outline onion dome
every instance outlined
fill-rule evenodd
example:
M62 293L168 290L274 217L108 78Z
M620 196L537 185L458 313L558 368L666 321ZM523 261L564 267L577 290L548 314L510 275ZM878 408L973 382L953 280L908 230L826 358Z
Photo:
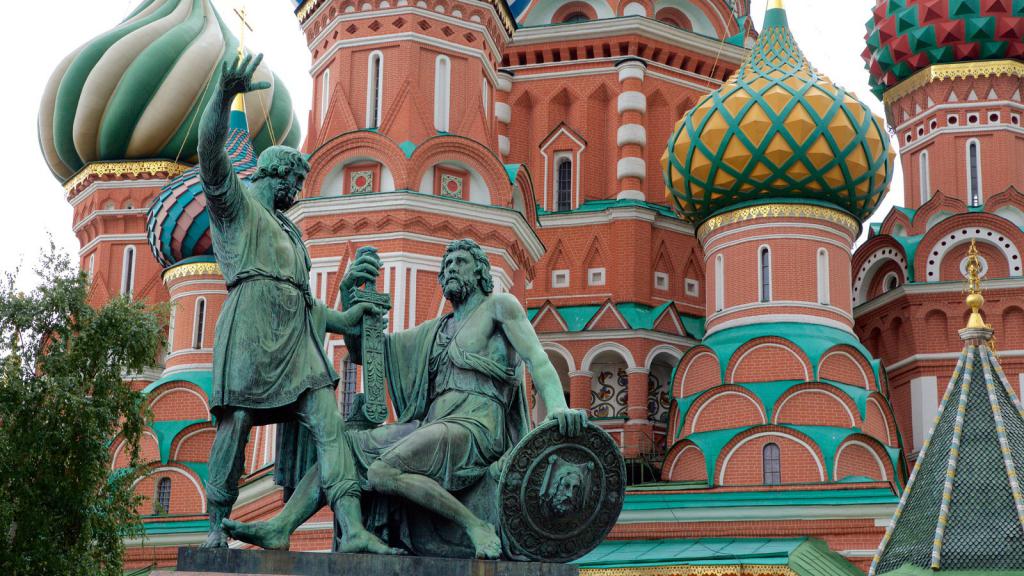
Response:
M787 201L828 202L864 221L873 213L887 190L894 170L893 155L884 123L851 93L837 86L811 66L793 39L781 0L772 0L764 21L764 27L750 55L733 77L706 97L677 123L662 159L663 176L678 213L685 220L700 222L713 214L741 204Z
M53 73L45 89L39 115L38 127L41 149L52 172L63 182L90 162L161 158L195 162L199 116L219 81L222 61L236 58L238 43L208 0L145 0L121 23L106 33L100 34L64 58ZM264 63L255 74L256 80L272 82L273 88L245 96L250 111L249 127L257 153L275 143L297 145L300 131L287 90Z
M213 255L209 218L206 208L206 197L203 193L198 164L187 170L164 186L147 213L147 237L154 255L165 268L192 256ZM235 174L246 184L256 171L257 156L250 138L242 99L239 95L235 100L230 117L229 131L225 149L232 163Z
M873 92L880 97L884 91L900 82L919 70L942 63L1011 58L1024 59L1024 3L1019 0L877 0L872 17L867 23L866 48L863 54L869 73Z

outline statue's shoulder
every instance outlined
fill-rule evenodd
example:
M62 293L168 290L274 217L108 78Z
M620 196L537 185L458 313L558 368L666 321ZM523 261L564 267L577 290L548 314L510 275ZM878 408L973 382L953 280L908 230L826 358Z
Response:
M504 320L509 320L518 318L525 315L525 311L522 305L516 297L510 293L501 293L499 294L493 294L489 296L487 301L495 315Z

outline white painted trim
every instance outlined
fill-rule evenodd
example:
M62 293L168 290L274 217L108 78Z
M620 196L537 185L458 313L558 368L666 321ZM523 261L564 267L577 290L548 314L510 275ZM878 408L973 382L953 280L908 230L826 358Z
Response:
M955 127L941 127L932 131L922 138L909 143L905 143L900 147L901 154L909 154L940 136L944 134L958 135L982 133L986 134L1008 132L1012 135L1024 135L1024 128L1010 125L978 124L973 125L959 125Z
M206 335L207 319L207 301L205 297L200 297L195 300L194 307L191 346L191 350L201 350L204 348L203 343ZM202 312L200 315L200 304L202 304ZM202 330L200 333L200 323L202 326Z
M1008 272L1011 277L1019 277L1024 275L1024 270L1013 270L1014 266L1022 266L1020 251L1009 238L995 230L989 228L976 226L965 226L964 228L955 230L946 236L936 239L936 243L931 246L928 251L921 254L930 262L926 265L925 282L932 279L939 280L942 262L950 250L973 239L994 247L1002 253L1008 265ZM1011 244L1009 249L995 239L1001 235L1007 243ZM965 228L967 233L963 234ZM991 238L987 235L991 233Z
M408 210L491 223L511 228L534 260L539 260L546 251L536 232L527 222L521 213L512 209L452 201L431 195L405 192L393 192L368 195L351 195L324 197L300 202L288 212L287 216L297 223L306 217L326 215L346 215L364 212L388 212L400 210ZM355 241L361 239L414 238L418 240L435 241L447 245L449 239L439 240L426 236L400 232L391 234L371 234L319 241L313 240L305 242L307 246ZM485 248L485 251L499 254L514 266L516 261L503 249Z
M622 114L627 111L635 111L642 114L646 113L647 100L644 93L637 91L624 91L619 94L617 98L617 110L618 114Z
M170 393L182 392L190 394L198 398L203 405L205 412L209 413L209 407L208 402L205 396L196 391L186 387L176 387L164 391L154 398L150 400L147 400L146 404L151 408L156 405L159 400Z
M766 244L761 244L757 250L757 259L756 263L757 275L758 301L763 304L772 302L773 286L772 263L772 256L770 246ZM768 279L762 278L767 267ZM767 294L764 292L767 284ZM767 266L765 266L765 260L767 260Z
M682 358L684 352L678 349L677 347L669 345L659 345L652 348L645 359L644 364L649 370L657 355L664 353L672 356L674 363L678 363Z
M152 179L140 178L115 181L96 180L91 183L84 189L73 197L68 199L69 192L65 191L65 197L72 207L76 207L87 199L97 190L110 189L126 189L146 188L151 187L157 189L161 188L171 181L168 179ZM148 207L140 210L147 211Z
M923 376L916 378L912 378L910 382L911 412L912 420L911 424L913 447L916 451L920 451L925 440L929 438L936 422L940 394L938 390L938 378L934 376Z
M494 102L494 115L497 120L502 123L507 124L511 123L512 110L510 105L504 102Z
M183 436L178 442L174 453L171 457L172 460L178 460L178 453L180 452L182 444L190 437L203 433L211 433L216 434L216 430L211 425L211 427L196 429Z
M715 282L714 298L715 298L714 314L720 313L726 310L725 303L725 289L724 254L717 254L715 260L714 272ZM711 319L709 317L706 322Z
M785 396L783 400L774 410L773 424L779 424L779 418L786 403L793 398L804 393L819 393L827 395L837 401L843 408L849 417L850 421L850 428L856 428L856 419L849 407L837 394L827 390L816 388L809 388L799 390L791 394Z
M499 153L503 156L507 156L510 152L510 140L508 136L502 135L498 135L498 148Z
M752 316L728 321L724 321L713 327L706 332L705 338L722 330L747 325L767 323L803 323L820 325L839 329L852 334L852 330L849 325L829 319L811 315L795 314L765 314L763 315Z
M562 345L555 342L542 343L542 348L546 351L555 353L561 356L566 362L569 369L569 374L571 378L573 373L577 373L577 368L571 352Z
M893 440L889 425L888 418L881 404L873 397L869 396L866 400L866 406L869 401L875 405L882 417L886 435L886 444L888 445L892 444ZM865 407L865 422L867 418L867 411ZM1023 372L1021 376L1024 376Z
M826 481L823 464L819 459L813 448L800 439L785 432L773 431L769 432L763 432L754 434L743 439L734 446L731 449L723 460L720 472L718 486L724 485L724 479L729 461L735 452L746 443L757 438L768 436L780 437L789 439L797 443L809 451L818 469L821 483Z
M618 206L605 209L599 212L569 213L545 215L537 217L542 228L581 227L605 224L620 220L638 220L651 223L654 228L667 230L681 234L688 235L693 235L693 226L681 220L664 216L649 208L634 206Z
M606 268L602 267L597 267L593 268L588 268L587 273L587 286L602 286L606 285L607 277Z
M562 134L569 138L577 147L574 162L575 173L572 184L575 195L574 207L581 205L580 186L581 168L582 164L581 159L582 152L586 149L586 144L576 136L563 125L551 134L541 143L540 152L544 160L544 175L542 179L544 183L542 207L546 209L554 209L556 200L553 196L551 203L548 202L548 189L549 183L554 182L557 177L557 165L561 153L556 151L553 160L555 164L554 170L551 168L547 149Z
M628 145L633 144L641 146L646 146L646 128L641 124L630 123L620 125L617 130L617 138L616 142L618 147L622 147Z
M877 271L886 261L891 260L898 264L903 272L905 280L909 278L909 272L906 259L898 249L890 247L881 247L876 250L865 260L860 269L854 276L854 280L852 296L853 302L864 301L867 297L867 290ZM884 254L885 251L890 251L895 254Z
M450 132L452 73L452 60L446 55L440 54L435 57L434 82L434 128L441 132Z
M609 340L617 340L621 341L634 339L640 341L646 341L673 344L685 347L697 346L700 342L688 337L684 337L648 330L601 330L597 331L572 333L555 333L539 334L538 337L541 342L585 342Z
M918 155L918 159L919 194L920 204L923 205L930 199L930 177L929 154L928 150L924 150Z
M646 67L640 62L634 60L632 61L628 61L617 66L618 72L618 81L621 83L628 79L636 79L643 83Z
M123 247L122 268L119 294L133 296L136 288L136 274L138 266L138 259L137 257L138 251L134 243ZM130 269L130 274L125 273Z
M833 470L833 481L839 481L838 474L838 465L841 454L846 447L854 445L859 446L867 450L872 456L878 465L882 477L882 481L888 481L888 476L886 467L873 448L862 442L855 440L849 440L841 445L837 451L834 461Z
M710 251L720 250L715 244L730 236L748 233L752 230L769 230L776 233L757 237L751 237L750 240L758 239L791 238L811 239L832 244L843 247L847 252L852 250L855 239L846 229L838 229L826 225L798 222L773 222L758 224L748 223L741 227L723 231L717 230L705 240L704 246L705 254L705 262L710 258ZM840 238L840 242L819 236L790 234L777 234L780 228L789 229L802 229L820 231ZM729 246L735 245L740 242L730 242Z
M383 80L384 76L383 55L382 51L378 50L374 50L369 55L367 61L368 70L367 71L366 108L364 116L364 126L368 128L376 128L380 127L383 117ZM371 96L376 100L376 114L372 115L373 108L370 106ZM372 82L374 75L374 63L376 59L377 82L375 87Z
M884 294L868 302L858 305L855 309L855 315L859 317L891 302L906 294L948 294L960 298L964 282L948 281L942 282L925 282L900 285L898 289ZM1024 278L1016 277L1012 278L985 279L985 287L987 291L1020 288L1024 288ZM1004 355L1004 351L1000 351L1000 356ZM957 358L960 353L956 353Z
M926 108L921 112L898 125L893 129L900 134L909 127L922 121L944 110L964 111L975 110L983 110L993 108L1010 108L1024 111L1024 104L1010 100L987 101L978 102L965 102L945 103ZM937 128L929 132L933 133L943 128Z
M147 236L144 232L140 234L115 234L99 235L89 242L80 248L79 257L87 253L100 243L105 242L115 243L116 242L131 242L135 241L142 242L147 242Z
M116 461L123 450L127 443L127 439L122 439L115 449L110 460L110 470L116 470ZM159 454L159 440L153 432L149 430L143 430L141 436L142 437L148 436L152 437L154 443ZM142 443L140 437L140 457L141 455L141 451Z
M606 314L610 311L622 327L622 330L629 329L629 324L623 316L618 311L615 306L610 303L607 303L599 309L599 311L588 321L587 325L590 326L596 325L603 317Z
M630 177L634 177L644 181L646 174L646 163L644 159L639 157L625 157L619 159L617 163L617 169L616 173L618 181Z
M767 420L765 410L761 405L748 395L732 390L727 390L711 394L708 399L700 404L692 419L689 432L691 434L695 433L700 416L704 409L715 401L715 399L727 396L739 396L755 405L756 408L761 417L761 425L767 424Z
M644 201L646 200L646 196L644 192L640 190L629 189L620 191L616 196L616 200L631 200Z
M585 355L582 360L580 365L583 370L590 371L591 365L595 357L601 353L607 351L612 351L618 353L625 361L627 365L627 369L632 368L637 368L636 363L631 352L628 348L617 342L603 342L591 348Z
M498 71L496 75L495 88L498 91L509 93L512 89L512 75L502 71Z
M766 234L748 237L721 243L717 242L708 242L705 248L705 262L713 254L730 247L740 245L771 240L780 240L797 239L808 240L835 246L849 253L850 246L838 241L833 240L816 236L796 234L777 233L779 234ZM777 230L786 225L782 224L777 224L773 227ZM743 231L750 231L749 227Z
M833 313L849 320L851 324L854 322L853 316L849 313L834 306L828 306L819 304L814 302L796 301L780 301L762 302L759 301L755 302L732 306L724 310L716 312L707 318L707 322L716 321L723 317L751 310L755 310L792 307L803 308L816 311Z
M803 368L805 381L811 380L810 371L809 367L805 364L803 359L793 350L787 346L781 344L770 342L766 342L754 346L745 351L735 362L732 369L728 375L727 379L727 383L732 384L736 382L735 377L736 370L740 367L747 356L756 350L763 348L780 348L791 354Z
M668 468L668 475L671 479L672 474L677 464L682 456L687 450L694 449L704 458L705 470L705 476L706 474L706 457L697 445L691 444L683 448L676 454Z
M818 362L818 378L820 379L821 366L825 364L826 360L833 355L839 355L844 356L854 363L864 380L866 390L871 390L874 378L868 374L854 356L843 350L831 350L824 355Z
M196 363L177 365L165 368L162 374L162 377L168 377L181 372L196 371L203 370L208 371L212 370L212 362L208 363ZM212 353L212 349L200 352L208 352ZM174 355L168 355L168 359ZM184 354L178 353L179 356Z
M571 271L568 269L557 269L551 271L551 278L550 282L551 288L568 288L571 283Z
M568 327L563 320L557 313L554 306L542 308L534 318L531 324L536 326L545 315L552 314L553 316L564 331L568 331Z
M328 107L330 100L330 67L324 69L321 77L320 104L319 122L322 125L327 113Z
M831 279L829 254L826 248L819 248L817 251L816 266L817 288L818 303L827 306L831 304L830 283Z
M713 385L717 386L722 384L722 381L720 373L720 361L715 354L709 351L703 351L694 355L689 361L680 380L680 385L681 387L679 396L684 397L689 395L686 391L685 385L688 380L689 371L696 363L697 359L706 355L711 357L719 371L718 381Z
M76 234L94 220L109 216L111 217L139 215L143 216L148 212L148 208L129 208L125 209L101 209L92 211L84 218L73 226L72 231Z
M984 205L982 154L980 138L969 138L965 144L965 174L967 181L967 200L966 204L969 206L980 206ZM977 203L973 202L972 193L971 166L971 146L974 145L977 152L977 171L978 175L977 184Z

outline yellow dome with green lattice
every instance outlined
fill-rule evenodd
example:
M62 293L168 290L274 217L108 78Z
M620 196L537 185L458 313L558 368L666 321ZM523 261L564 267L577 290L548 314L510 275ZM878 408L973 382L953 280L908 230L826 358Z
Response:
M863 221L871 215L888 189L894 169L894 156L884 123L851 93L833 83L811 66L793 39L781 1L774 0L765 17L764 28L751 54L734 76L685 115L676 125L661 161L667 192L680 216L694 223L738 204L802 200L831 203Z

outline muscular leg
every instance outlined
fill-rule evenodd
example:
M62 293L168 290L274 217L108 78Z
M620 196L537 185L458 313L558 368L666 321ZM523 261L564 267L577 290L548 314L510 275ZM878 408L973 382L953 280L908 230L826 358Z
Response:
M206 483L207 503L210 526L207 539L202 547L227 547L227 538L223 530L222 521L227 518L238 495L238 482L244 466L245 450L252 424L252 415L247 409L224 409L217 419L215 440L211 449L208 467L209 475Z
M424 508L432 511L456 523L465 530L476 550L476 557L497 559L501 552L501 542L493 525L479 518L434 479L429 476L403 471L382 459L374 462L368 469L368 482L373 490L386 494L400 496ZM413 433L403 447L403 452L406 458L431 458L439 445L438 439L432 437L433 432L423 431Z
M311 432L316 442L318 461L320 485L335 515L342 527L341 548L342 552L365 552L387 554L396 554L402 552L388 546L363 526L360 502L360 490L358 484L354 456L345 431L345 424L337 407L335 396L328 387L306 392L299 400L296 413L299 419Z
M326 504L320 489L320 471L318 463L307 471L280 513L267 521L261 522L244 523L229 519L225 519L222 524L227 535L235 539L259 546L265 549L289 550L289 535L310 518Z

